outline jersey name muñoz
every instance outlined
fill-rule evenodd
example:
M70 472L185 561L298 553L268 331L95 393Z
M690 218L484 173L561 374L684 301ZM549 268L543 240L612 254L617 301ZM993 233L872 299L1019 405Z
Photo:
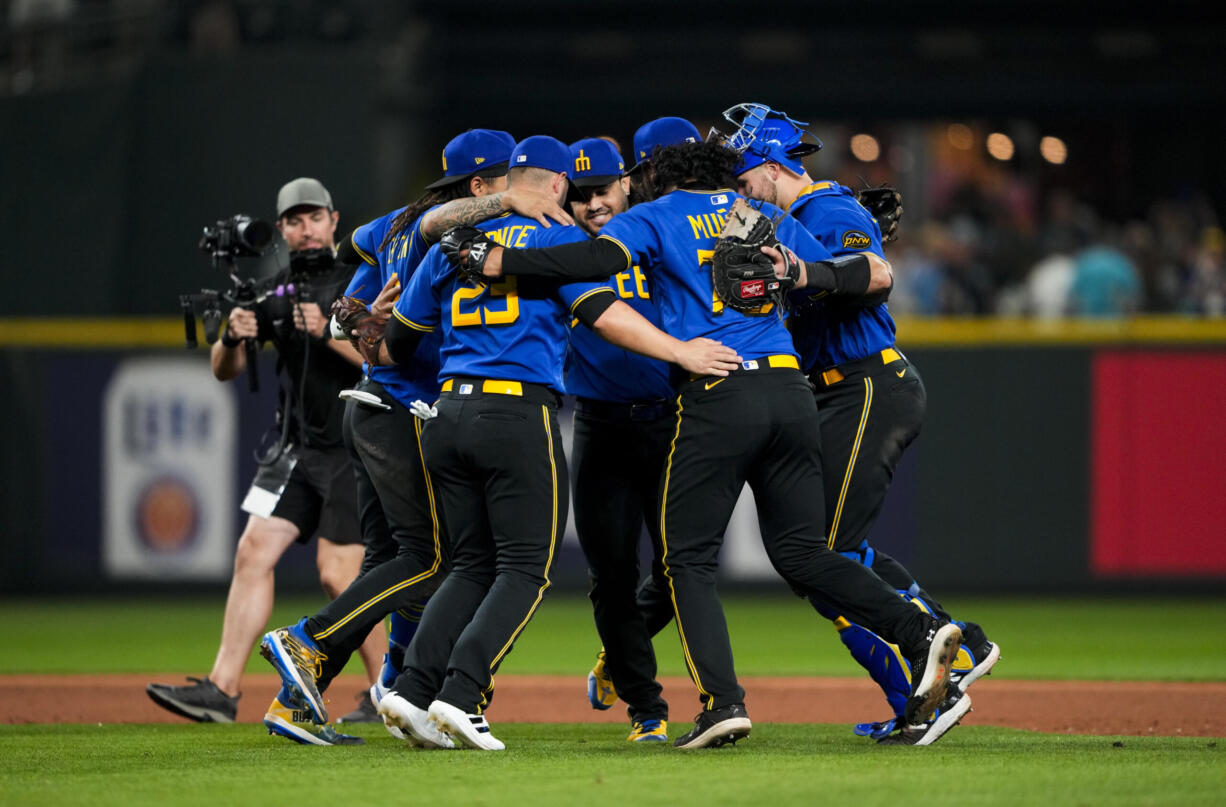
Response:
M599 237L613 241L627 253L627 267L640 265L651 281L651 289L664 331L683 341L705 336L737 351L746 360L777 354L797 355L779 312L764 309L766 316L749 316L726 306L716 298L709 263L729 209L740 196L730 189L711 190L675 190L651 202L639 204L605 224ZM832 256L793 219L772 205L762 205L763 213L778 220L778 239L807 261L820 261Z

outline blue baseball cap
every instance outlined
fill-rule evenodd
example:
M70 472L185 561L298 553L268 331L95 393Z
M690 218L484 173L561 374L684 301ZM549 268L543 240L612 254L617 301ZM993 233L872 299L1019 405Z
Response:
M621 177L625 172L625 163L617 149L612 143L602 138L584 138L570 145L570 157L574 173L570 173L571 184L582 187L601 187Z
M542 168L557 173L568 173L571 166L570 150L565 144L553 137L542 135L536 135L524 139L516 145L510 155L509 168L534 167Z
M633 143L636 162L630 171L636 171L645 163L650 161L654 149L658 146L669 146L684 143L702 143L702 138L697 128L688 120L677 117L663 117L646 123L637 130L634 136Z
M515 145L515 140L508 132L484 129L472 129L452 139L445 147L442 154L443 177L425 187L429 190L439 189L461 181L479 173L484 173L493 169L504 168L489 175L498 176L505 172L505 166Z

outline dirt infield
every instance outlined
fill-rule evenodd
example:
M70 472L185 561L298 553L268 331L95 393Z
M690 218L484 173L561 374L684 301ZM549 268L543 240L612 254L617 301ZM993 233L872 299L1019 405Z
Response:
M1116 735L1226 736L1226 683L1174 683L994 680L987 678L972 687L973 711L963 720L963 725L991 725L1054 733ZM155 706L143 692L147 682L184 683L165 675L46 676L0 676L0 723L156 723L182 720ZM852 723L888 717L880 691L869 681L857 678L745 678L747 708L756 722ZM582 676L504 676L497 677L497 696L487 713L493 722L626 722L621 705L604 712L595 712L587 704ZM259 722L278 685L276 676L260 674L246 677L239 713L240 722ZM663 683L674 721L687 721L698 708L692 684L685 678L664 678ZM344 675L333 685L330 712L338 716L352 709L354 695L364 687L362 679Z

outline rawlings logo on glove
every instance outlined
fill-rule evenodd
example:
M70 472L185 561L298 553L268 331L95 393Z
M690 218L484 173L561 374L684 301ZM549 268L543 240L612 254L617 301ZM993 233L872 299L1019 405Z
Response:
M792 254L777 241L774 221L739 198L732 207L722 233L716 244L711 264L713 286L718 299L726 306L751 316L762 316L770 314L776 302L782 304L784 295L795 285L799 276L799 265ZM762 246L776 248L783 253L787 262L787 275L782 278L776 276L771 259L761 251Z

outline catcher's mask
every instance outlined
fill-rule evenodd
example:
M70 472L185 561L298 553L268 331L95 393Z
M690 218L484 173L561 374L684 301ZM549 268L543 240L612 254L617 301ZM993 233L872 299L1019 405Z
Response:
M742 155L741 161L735 169L735 174L739 175L769 160L780 164L797 174L805 173L801 159L822 149L821 141L813 137L814 142L804 142L803 138L810 133L801 128L809 124L792 119L785 114L759 103L740 103L724 111L722 116L735 127L730 135L725 135L713 126L707 138L709 142L718 142Z

